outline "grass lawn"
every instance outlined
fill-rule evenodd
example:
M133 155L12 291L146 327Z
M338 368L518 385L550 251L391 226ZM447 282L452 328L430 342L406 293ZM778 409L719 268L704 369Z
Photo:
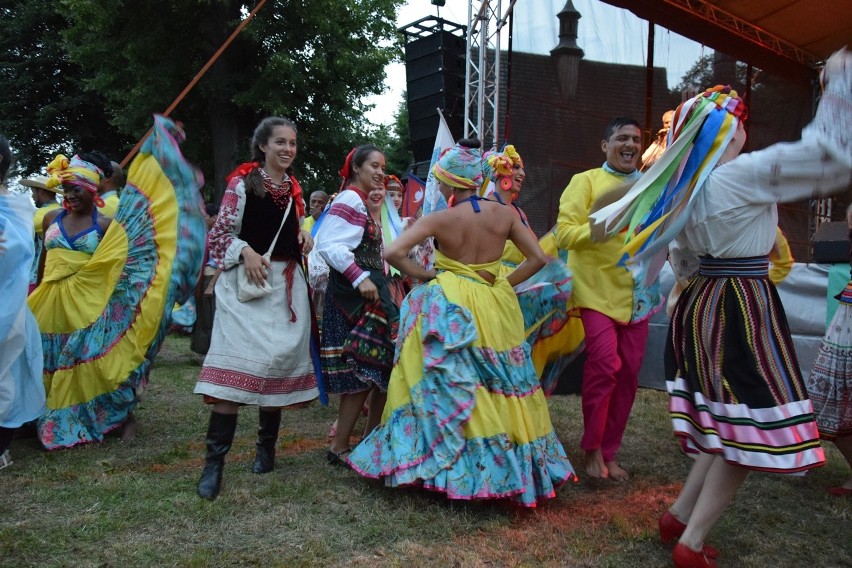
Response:
M557 498L532 510L519 510L504 503L452 502L440 495L414 489L388 489L351 471L325 464L326 433L337 412L335 405L284 412L276 470L266 475L251 474L257 419L254 407L241 411L234 447L227 458L222 493L214 503L196 497L195 487L203 462L208 409L191 392L200 366L185 337L168 337L137 413L140 427L136 441L124 445L115 434L102 443L47 454L35 439L16 439L11 447L14 464L0 472L0 566L90 566L127 568L135 566L499 566L670 567L670 550L657 540L656 519L674 499L690 465L672 436L665 392L640 390L619 459L634 477L624 484L583 480L560 488ZM830 497L823 488L843 483L849 471L834 446L827 447L828 465L802 478L752 474L707 541L721 549L721 567L852 567L852 499ZM575 467L581 470L582 458L578 446L582 423L579 397L560 396L549 399L554 425Z

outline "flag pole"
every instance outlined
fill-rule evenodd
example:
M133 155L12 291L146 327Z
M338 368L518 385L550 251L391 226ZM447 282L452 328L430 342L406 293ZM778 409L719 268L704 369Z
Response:
M262 7L267 0L260 0L253 10L249 14L239 25L187 85L166 110L162 114L167 117L197 83L251 20ZM151 133L152 129L149 129L146 133L120 163L121 167L124 168L133 156L138 152L142 145Z

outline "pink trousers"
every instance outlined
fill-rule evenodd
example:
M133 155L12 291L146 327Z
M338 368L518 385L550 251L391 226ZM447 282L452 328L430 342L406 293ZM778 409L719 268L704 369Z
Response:
M582 405L584 421L584 431L580 446L584 451L591 451L600 448L605 462L613 461L621 445L622 438L638 387L638 375L641 365L648 333L648 321L630 324L617 323L602 313L588 309L582 309L581 313L585 334L586 361L584 366L582 388Z

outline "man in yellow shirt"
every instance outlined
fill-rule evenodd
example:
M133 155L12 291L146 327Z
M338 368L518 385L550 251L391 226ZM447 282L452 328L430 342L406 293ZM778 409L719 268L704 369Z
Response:
M119 192L123 189L126 182L126 175L118 162L111 162L113 173L110 177L102 179L98 189L99 196L104 200L104 206L99 208L99 213L108 217L114 217L119 203Z
M630 476L615 460L638 387L638 377L648 333L648 318L659 308L660 300L657 284L650 289L637 282L628 268L620 264L624 239L616 237L604 242L593 242L589 220L589 215L596 201L609 192L627 183L635 182L640 176L637 166L641 152L641 131L637 122L629 118L615 118L607 127L600 145L607 158L602 167L576 174L561 196L556 233L558 247L569 250L568 262L573 274L573 301L580 308L585 334L585 351L587 356L584 368L582 391L584 430L581 446L585 453L585 470L590 477L624 481Z
M309 209L310 215L307 216L303 222L302 226L302 230L310 233L312 230L317 220L323 211L329 199L328 195L323 191L318 190L311 193L309 201Z
M43 221L47 212L61 207L57 201L57 194L61 192L61 186L48 188L46 184L48 178L40 175L35 175L20 181L20 185L30 188L33 201L37 209L34 215L34 239L35 253L30 273L29 291L32 292L36 284L39 263L43 247Z

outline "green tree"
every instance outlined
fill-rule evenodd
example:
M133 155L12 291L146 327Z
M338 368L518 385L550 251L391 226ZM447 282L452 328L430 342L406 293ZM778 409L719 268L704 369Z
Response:
M76 150L109 150L127 146L130 140L109 127L103 99L95 92L87 90L82 80L82 69L70 60L64 47L62 33L71 23L49 3L20 0L7 0L0 9L0 80L5 87L0 101L0 131L8 137L17 154L19 170L26 175L44 167L56 152L72 153Z
M333 187L339 163L352 143L367 131L362 98L381 91L385 65L400 52L394 27L395 13L402 0L270 0L171 114L184 123L188 137L184 152L206 172L218 198L224 189L224 174L249 156L248 140L259 118L277 113L292 118L299 127L300 152L295 166L306 190ZM69 63L71 79L85 94L102 103L103 113L83 116L87 122L133 142L146 133L153 112L162 112L255 5L233 0L65 0L58 3L41 3L41 9L59 16L62 25L48 21L38 37L50 36L57 45L56 59ZM99 148L112 154L130 150L126 143L124 147ZM24 10L25 3L17 1L12 10ZM3 114L14 126L16 114ZM35 117L27 119L38 128L42 123ZM41 47L34 43L27 48L36 51Z
M747 150L760 149L778 141L798 139L803 127L813 115L813 95L809 87L791 83L784 79L756 68L751 69L750 92L746 91L749 69L747 64L717 52L700 58L685 74L672 92L673 97L687 90L691 93L697 93L719 84L731 85L749 106L749 117L745 125L748 131Z
M743 91L747 78L747 66L744 62L736 61L724 54L713 53L700 57L683 76L680 82L672 91L679 95L684 91L695 92L701 92L718 84L730 85L734 88Z
M394 116L394 121L390 126L378 126L369 141L384 150L385 155L387 172L402 177L408 170L413 161L413 156L410 149L410 144L408 112L405 92Z

